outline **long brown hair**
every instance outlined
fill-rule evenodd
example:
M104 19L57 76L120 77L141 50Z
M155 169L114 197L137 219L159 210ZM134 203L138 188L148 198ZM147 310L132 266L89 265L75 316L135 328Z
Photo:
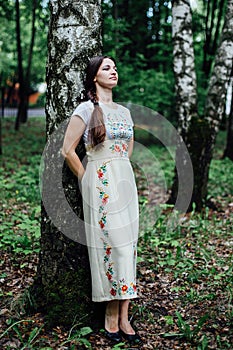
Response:
M107 56L96 56L91 58L88 64L86 71L85 91L87 99L91 100L94 106L94 110L93 110L89 125L89 141L92 147L96 146L104 141L106 134L106 130L104 122L103 113L102 109L99 105L98 99L96 93L96 88L94 80L97 73L104 59L107 58L111 59L115 64L115 60L111 57Z

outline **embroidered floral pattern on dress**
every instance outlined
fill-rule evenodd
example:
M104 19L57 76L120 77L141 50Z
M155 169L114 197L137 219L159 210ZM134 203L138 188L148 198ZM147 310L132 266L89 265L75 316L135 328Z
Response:
M99 179L102 183L104 186L108 186L108 181L105 177L106 169L106 163L102 163L104 164L102 166L98 168L97 173Z
M101 219L99 220L99 224L101 229L105 229L104 228L106 224L106 213L103 213Z
M119 156L124 157L128 157L128 144L125 142L119 140L115 140L115 142L108 148L113 152L111 153L115 153L115 152L119 154Z
M108 120L107 125L107 132L109 136L110 139L123 139L128 141L132 138L133 134L133 129L132 125L128 124L129 123L125 120L121 120L123 121L119 122Z
M112 254L112 248L110 244L106 240L108 236L107 223L107 216L106 205L108 204L109 196L103 188L97 186L99 193L99 197L101 200L101 204L99 207L99 214L101 214L99 222L99 226L105 238L102 238L103 243L104 255L104 262L106 269L106 276L111 284L110 290L110 294L113 296L120 295L118 296L128 295L132 295L136 293L136 287L135 283L131 282L130 284L127 284L124 278L118 281L113 278L114 274L114 263L111 256ZM106 163L105 163L99 167L97 171L97 175L99 180L104 186L108 186L108 180L105 176L107 171ZM114 147L113 152L127 152L128 148L127 143L121 143L123 142L117 143L116 140Z
M102 189L98 187L99 191L99 198L101 198L103 206L104 205L106 205L107 204L109 199L109 195Z
M110 294L114 296L116 296L118 293L119 296L126 295L134 295L136 292L136 284L132 282L128 285L125 283L125 279L121 279L117 284L115 280L113 284L112 285L112 289L110 290Z

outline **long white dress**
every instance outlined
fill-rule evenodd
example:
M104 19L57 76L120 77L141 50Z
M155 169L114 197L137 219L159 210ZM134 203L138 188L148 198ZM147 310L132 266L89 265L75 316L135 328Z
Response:
M128 156L128 144L133 135L133 123L128 109L118 104L116 110L100 103L103 112L106 129L106 138L101 147L94 149L88 145L88 125L93 109L91 100L80 104L75 110L73 115L81 117L86 125L84 140L86 146L87 162L86 170L81 182L86 236L92 277L92 300L97 302L113 300L131 299L137 297L136 282L136 270L138 227L138 219L139 215L137 190L133 171Z

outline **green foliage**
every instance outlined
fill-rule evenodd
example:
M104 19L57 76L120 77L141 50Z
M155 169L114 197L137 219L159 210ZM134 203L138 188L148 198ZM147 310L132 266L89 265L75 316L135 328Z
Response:
M68 337L66 341L62 342L60 346L63 346L68 343L72 343L73 348L75 349L74 345L85 345L86 348L91 349L92 349L91 344L85 337L85 336L89 335L92 331L93 330L89 327L82 327L81 329L77 330L74 333L73 331L74 329L77 325L74 325L71 329L69 333ZM73 332L73 334L71 333Z
M4 5L1 5L0 18L1 31L0 52L0 71L2 80L1 85L5 85L7 80L14 81L17 77L17 51L15 26L15 6L13 1L3 1ZM31 83L30 85L32 89L36 89L37 84L45 81L45 67L47 52L47 34L49 14L48 11L48 1L38 1L38 7L36 11L36 24L35 22L36 29L35 44L33 52L33 56L31 72ZM25 0L20 2L20 14L21 36L21 41L23 57L23 68L27 66L29 47L31 35L31 10L33 2L32 1Z
M110 55L116 58L119 72L119 85L114 92L116 100L123 102L131 101L135 104L144 105L157 111L163 115L174 120L174 80L172 68L172 50L171 23L170 19L171 11L167 3L157 3L158 8L156 9L157 17L152 19L152 7L149 16L148 1L142 1L134 3L134 6L128 6L122 1L118 1L117 5L110 1L103 3L104 26L103 45L104 54Z
M102 1L103 15L103 48L104 54L109 54L117 59L120 78L118 87L115 92L116 100L124 102L132 101L133 103L147 106L157 111L173 122L176 122L175 110L174 81L172 65L172 18L170 2L156 2L153 7L148 1L138 1L131 6L129 1L120 0L116 1ZM10 1L2 1L0 16L0 22L2 30L2 35L0 45L0 70L3 80L15 78L17 69L17 61L16 52L14 3ZM200 115L203 115L209 77L205 74L203 66L205 38L206 5L199 1L197 10L193 12L193 30L196 68L198 83L198 106ZM31 79L31 87L36 90L37 84L45 80L45 65L47 53L47 33L49 16L48 1L39 1L37 12L35 46L33 52L33 57ZM23 56L23 65L26 67L31 26L30 22L32 1L25 0L20 2ZM211 39L212 44L220 9L214 15L213 28ZM220 22L220 32L222 27L226 2L225 0L223 13ZM214 53L208 53L208 59L211 63L214 58Z
M172 280L173 287L166 293L179 296L180 304L176 310L169 310L169 314L162 318L166 326L163 336L167 338L176 338L196 345L197 349L206 349L213 340L206 332L207 328L221 330L219 323L219 317L224 311L224 322L226 330L231 327L232 317L232 292L228 292L232 289L232 279L233 265L231 249L233 220L228 214L224 220L218 213L212 213L207 207L204 213L194 213L183 219L178 216L177 226L171 227L168 223L170 209L163 205L164 210L152 228L145 230L139 241L138 254L138 266L148 266L155 275L160 277L163 281ZM136 311L145 322L158 322L156 319L152 321L150 308L145 305ZM215 343L219 342L219 348L229 348L228 338L223 335L215 339ZM200 310L201 316L197 317L194 312L189 313L190 304L192 310ZM215 303L216 295L222 296L218 298L218 304ZM151 284L154 281L150 279Z
M26 348L28 349L32 349L32 347L35 342L36 337L38 336L42 329L44 325L43 324L40 328L36 327L32 329L28 336L28 339L25 339L24 333L19 329L19 325L30 322L34 322L31 320L23 320L17 321L15 322L14 320L10 319L8 322L9 327L0 335L0 339L4 337L11 329L15 332L15 334L20 340L23 344L23 345L21 348L22 350Z
M120 350L125 349L125 343L121 342L122 343L115 344L112 348L112 350Z
M2 229L0 235L1 241L0 245L1 249L7 249L16 253L30 254L32 251L39 252L40 222L40 202L39 179L39 168L41 155L45 141L45 119L35 119L27 125L22 126L22 130L18 132L14 132L14 121L10 118L2 122L3 132L3 153L2 160L3 166L0 173L1 177L0 190L1 188L1 200L3 208L1 212L1 225Z
M192 330L190 326L185 320L184 320L179 312L176 312L177 320L177 324L179 328L180 332L178 333L165 333L164 336L167 337L175 337L173 336L183 337L187 339L189 341L193 341L201 329L208 317L208 315L205 315L199 319L197 325L194 326Z
M34 321L30 319L24 319L17 321L12 320L14 319L9 319L7 323L8 323L8 328L0 335L0 339L9 334L14 339L16 338L20 340L20 350L25 350L23 349L32 350L40 349L43 350L49 350L53 348L47 347L43 347L46 343L43 338L39 338L40 332L41 334L46 324L38 325L33 326ZM89 327L83 327L74 331L74 330L79 324L75 324L70 330L67 337L63 342L59 344L61 347L65 345L70 345L69 349L75 349L79 346L84 345L86 349L92 349L91 344L86 338L93 330ZM9 348L7 345L6 350L13 349L9 344Z
M207 332L208 328L221 331L222 326L219 325L219 316L224 311L224 324L227 331L231 327L232 319L232 292L228 292L232 289L232 278L233 266L231 248L233 223L230 203L232 203L233 183L229 180L233 171L233 163L228 160L220 160L221 151L225 135L221 132L218 136L213 160L210 167L209 196L215 204L219 211L214 211L206 206L201 213L195 212L195 207L193 212L183 217L178 213L171 223L169 220L172 206L162 204L155 207L153 212L156 219L153 223L153 215L149 216L142 214L143 228L139 241L138 252L139 278L143 278L140 267L146 266L150 270L163 281L172 280L173 287L166 293L171 293L171 298L175 295L179 296L180 304L175 311L170 309L168 314L155 320L153 307L148 307L149 301L144 305L139 305L135 310L144 322L164 322L165 330L163 334L166 338L177 338L195 345L197 349L207 349L213 341L213 337ZM162 146L154 145L151 149L163 168L167 168L166 181L171 185L174 165L169 153ZM221 349L229 348L229 337L215 336L215 342ZM147 208L149 202L147 196L142 196L139 201L141 212ZM192 310L199 310L199 317L187 312L192 304ZM150 276L150 282L156 284L156 279ZM148 160L148 168L145 173L150 172L150 165ZM216 295L221 295L216 305ZM141 162L146 163L141 154Z
M118 64L119 78L119 85L114 92L116 100L123 102L131 102L140 105L146 106L173 120L175 119L174 112L174 80L172 72L166 74L152 69L139 69L132 65L131 64L127 65L120 61Z

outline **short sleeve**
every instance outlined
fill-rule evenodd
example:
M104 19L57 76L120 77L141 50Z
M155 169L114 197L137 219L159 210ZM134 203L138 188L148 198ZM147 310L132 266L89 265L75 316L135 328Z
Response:
M128 110L128 117L131 125L134 126L134 124L133 120L131 116L130 110Z
M129 125L134 126L134 123L132 119L130 110L127 108L121 105L122 111L125 116L126 116L127 122Z
M72 114L72 116L79 116L83 121L86 125L88 124L92 113L93 108L92 103L89 102L91 101L87 101L87 102L80 103L76 108Z

